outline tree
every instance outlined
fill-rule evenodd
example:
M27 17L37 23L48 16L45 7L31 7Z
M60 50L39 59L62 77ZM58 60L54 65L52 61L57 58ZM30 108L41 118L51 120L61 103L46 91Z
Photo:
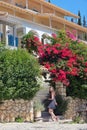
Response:
M74 20L75 19L71 18L71 22L74 22Z
M82 25L81 19L81 15L79 10L78 13L78 17L79 15L78 21L78 25Z
M52 1L48 0L49 3L52 3L50 2Z
M83 20L83 27L86 27L86 19L84 15Z

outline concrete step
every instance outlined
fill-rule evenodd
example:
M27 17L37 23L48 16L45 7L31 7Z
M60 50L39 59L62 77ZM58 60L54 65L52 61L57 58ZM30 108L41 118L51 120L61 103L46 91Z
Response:
M72 119L63 119L63 117L59 116L58 117L58 121L54 121L54 122L58 122L60 124L64 124L73 122L72 121ZM53 122L53 120L52 120L50 115L48 116L42 116L41 118L37 118L39 119L35 121L44 122Z
M49 85L48 87L46 86L47 87L43 86L44 87L40 89L37 93L34 99L37 100L41 100L41 102L43 102L48 98L49 90ZM45 82L45 84L46 84L46 83Z
M45 118L46 117L50 117L50 115L47 111L43 111L42 113L42 117Z
M59 118L59 124L71 123L72 121L72 119L66 119L60 120Z

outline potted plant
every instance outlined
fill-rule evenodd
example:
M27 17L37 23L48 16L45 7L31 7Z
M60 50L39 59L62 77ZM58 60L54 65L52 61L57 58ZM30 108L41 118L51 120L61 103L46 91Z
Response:
M35 101L34 104L34 117L35 119L40 118L41 118L41 111L45 110L44 109L44 105L40 102L42 101L37 100L39 101Z

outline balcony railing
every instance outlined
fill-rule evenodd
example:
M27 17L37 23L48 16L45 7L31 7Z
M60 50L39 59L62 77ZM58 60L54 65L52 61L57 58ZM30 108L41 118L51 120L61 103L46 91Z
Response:
M23 1L24 0L0 0L1 1L11 4L17 6L21 8L27 8L27 0Z

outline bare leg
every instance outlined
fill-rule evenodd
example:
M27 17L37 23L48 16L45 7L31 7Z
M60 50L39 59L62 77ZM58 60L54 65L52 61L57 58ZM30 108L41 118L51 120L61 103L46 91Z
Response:
M55 115L53 111L53 109L49 109L49 114L50 114L53 121L57 121L57 117Z

